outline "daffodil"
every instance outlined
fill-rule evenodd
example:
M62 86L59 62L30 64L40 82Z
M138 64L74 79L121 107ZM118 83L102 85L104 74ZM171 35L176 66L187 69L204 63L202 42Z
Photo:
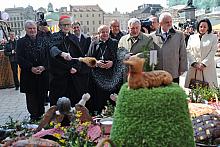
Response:
M55 128L60 128L61 127L61 123L57 123L55 126Z
M52 120L49 124L50 126L54 126L54 122Z
M82 116L82 112L81 111L77 111L75 115L77 118L81 117Z
M89 122L86 122L82 123L82 126L89 127L87 126L91 125L91 122L87 121Z
M54 133L53 136L59 139L61 139L61 134L57 133Z
M65 143L65 139L60 139L59 142L61 143Z

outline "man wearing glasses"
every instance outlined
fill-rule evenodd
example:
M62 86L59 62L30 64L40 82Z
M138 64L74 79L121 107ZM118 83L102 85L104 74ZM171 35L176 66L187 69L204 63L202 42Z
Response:
M78 39L75 35L70 33L72 29L71 20L70 16L64 15L60 17L59 21L59 25L60 31L56 33L53 34L52 37L49 62L49 67L51 75L50 82L50 91L51 105L56 105L58 98L63 97L68 97L71 101L71 105L74 106L80 100L82 95L87 92L88 92L87 85L88 85L87 80L87 75L89 71L89 69L85 63L80 62L77 60L73 60L73 58L84 57L84 54L80 47Z

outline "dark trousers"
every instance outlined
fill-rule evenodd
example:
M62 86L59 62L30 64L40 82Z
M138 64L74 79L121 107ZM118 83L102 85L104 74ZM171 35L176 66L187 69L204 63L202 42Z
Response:
M174 78L173 81L175 83L179 84L179 76L178 78Z
M20 83L19 85L18 74L18 64L15 62L10 62L12 71L13 72L13 76L15 87L19 87Z
M44 104L45 98L45 97L47 93L46 92L44 93L26 93L26 102L28 111L30 114L30 118L36 120L40 118L45 112Z

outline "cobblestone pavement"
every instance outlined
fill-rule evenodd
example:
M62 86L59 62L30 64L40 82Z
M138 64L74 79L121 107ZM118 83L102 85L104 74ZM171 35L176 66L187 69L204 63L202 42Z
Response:
M18 90L16 92L15 88L12 88L8 89L0 89L0 125L2 125L5 123L10 121L9 116L13 118L13 120L22 120L29 117L28 110L27 112L26 104L25 95Z

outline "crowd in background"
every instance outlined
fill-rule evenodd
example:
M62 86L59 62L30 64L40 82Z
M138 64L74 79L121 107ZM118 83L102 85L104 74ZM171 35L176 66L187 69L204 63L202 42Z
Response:
M60 32L51 34L47 27L31 20L26 21L25 26L26 35L18 40L14 40L14 32L9 32L10 40L5 47L5 54L9 56L14 78L16 90L20 88L20 92L25 93L28 111L32 120L38 120L45 112L44 107L45 99L49 97L51 106L56 104L59 97L68 97L73 107L81 98L84 93L90 93L91 97L86 106L92 114L100 114L108 101L115 106L115 102L110 99L110 95L114 93L118 93L123 83L126 82L127 71L123 70L122 59L120 58L122 54L130 55L137 55L146 59L144 71L152 71L151 62L150 51L157 51L157 62L155 69L168 71L173 76L173 82L179 83L179 77L188 70L186 78L185 87L189 87L189 81L197 73L197 78L202 80L203 76L205 81L209 82L211 86L217 86L217 78L214 57L218 47L217 46L218 41L217 36L213 34L211 22L207 19L200 20L195 31L191 26L187 26L184 30L178 30L173 27L172 17L170 13L164 12L159 17L155 16L150 16L149 20L151 23L149 28L145 28L140 20L136 18L131 18L128 22L128 33L125 34L120 31L120 22L116 19L112 21L110 25L101 25L98 29L98 35L92 38L82 33L80 27L80 23L77 21L72 22L70 16L60 16L59 23ZM97 65L93 68L78 60L79 57L95 57L97 60ZM17 63L21 69L19 84L17 76Z

